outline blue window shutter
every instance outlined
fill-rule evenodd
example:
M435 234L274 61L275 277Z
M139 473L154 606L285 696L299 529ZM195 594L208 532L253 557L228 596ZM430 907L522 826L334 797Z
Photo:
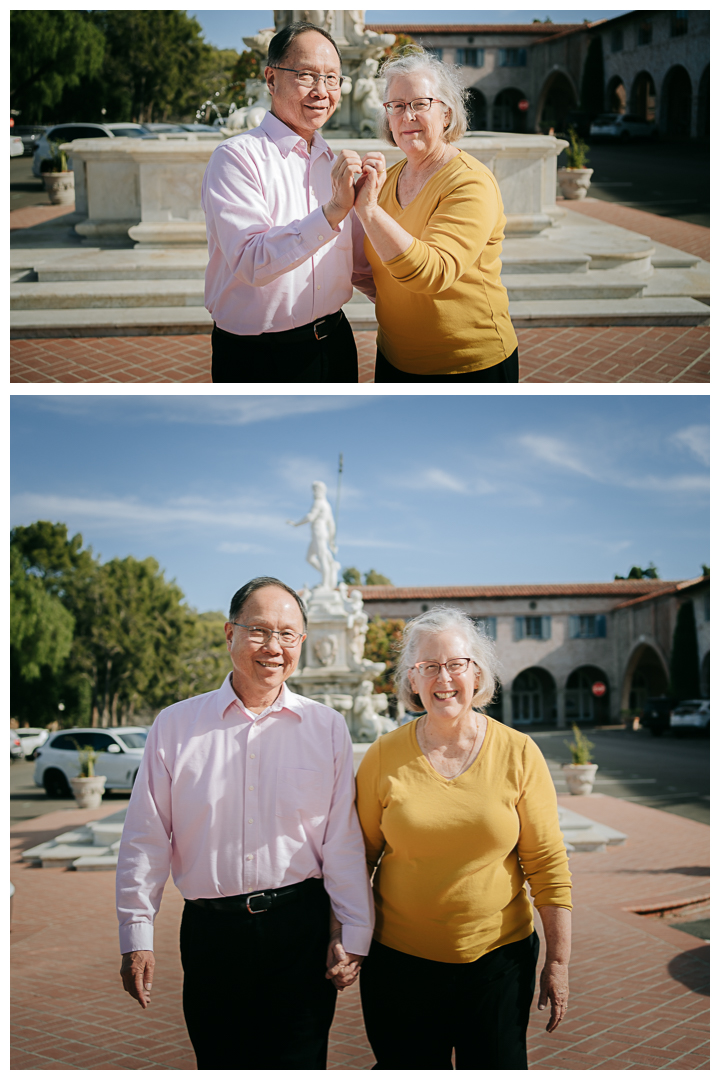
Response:
M542 616L542 640L549 640L551 637L551 616Z
M477 67L484 67L484 56L485 52L484 48L479 48L477 51Z
M515 620L515 640L518 641L523 639L524 635L524 618L516 615Z
M595 618L595 623L596 637L606 638L606 615L597 615Z
M580 618L576 615L571 615L569 618L569 637L572 639L580 637Z
M492 640L496 640L497 636L496 627L497 622L496 617L492 616L488 617L486 627L488 635Z
M458 48L456 50L456 64L461 66L464 65L464 49Z

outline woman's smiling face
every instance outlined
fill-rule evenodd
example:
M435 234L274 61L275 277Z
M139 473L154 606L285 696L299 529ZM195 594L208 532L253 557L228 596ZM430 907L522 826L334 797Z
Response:
M430 678L421 675L416 667L410 668L409 679L412 689L420 698L429 718L440 721L453 721L469 711L479 682L479 672L472 661L464 673L450 675L445 667L441 667L437 676ZM447 630L442 632L421 634L418 639L417 662L446 664L449 660L469 657L470 651L464 635L458 630Z
M438 150L443 141L443 133L450 119L449 111L446 106L436 101L430 107L428 111L421 113L412 113L408 107L400 116L389 115L388 121L395 143L409 156L415 154L424 156ZM428 73L420 71L406 75L397 75L391 79L386 92L386 101L396 100L407 102L420 98L438 98L434 81Z

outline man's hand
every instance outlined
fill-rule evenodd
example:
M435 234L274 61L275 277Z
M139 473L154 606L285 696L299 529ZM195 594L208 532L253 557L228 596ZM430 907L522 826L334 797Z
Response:
M540 991L538 1003L538 1010L544 1010L549 999L551 1006L551 1016L546 1028L546 1032L552 1032L558 1027L564 1016L567 1008L569 994L568 965L556 962L551 962L543 967L540 979Z
M379 152L369 152L362 160L362 175L355 185L355 208L359 213L365 210L374 208L377 204L377 199L386 179L386 163L384 155Z
M327 969L326 978L331 980L336 989L341 992L356 981L364 957L359 955L345 952L339 936L332 935L328 949L326 963Z
M331 173L332 193L330 201L323 206L323 211L327 220L333 229L344 219L353 207L355 196L354 178L362 174L362 163L359 155L354 150L342 150L334 162Z
M155 964L154 951L143 950L122 954L122 961L120 973L125 991L138 1001L144 1010L150 1003L149 991L151 990Z

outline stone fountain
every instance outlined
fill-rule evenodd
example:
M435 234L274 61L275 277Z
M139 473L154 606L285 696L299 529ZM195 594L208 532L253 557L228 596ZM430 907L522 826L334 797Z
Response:
M312 588L306 587L299 591L308 613L308 632L298 668L287 684L293 691L324 703L342 713L346 720L354 743L369 743L396 725L385 713L388 707L387 695L373 693L373 678L384 671L384 665L363 658L368 621L360 590L349 590L345 582L337 583L340 564L336 558L335 525L324 482L313 482L313 506L300 521L287 523L294 527L310 524L311 539L306 558L309 564L321 574L321 581Z

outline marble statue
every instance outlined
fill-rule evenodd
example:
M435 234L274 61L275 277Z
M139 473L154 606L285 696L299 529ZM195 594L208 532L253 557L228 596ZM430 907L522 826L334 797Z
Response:
M384 80L378 80L377 75L379 60L368 58L363 61L361 65L353 87L353 101L357 107L355 115L361 137L367 133L372 137L376 136L377 118L378 110L382 107Z
M311 540L306 557L309 564L321 573L323 590L336 590L340 563L334 558L337 548L335 541L335 524L331 507L327 499L327 489L324 482L318 481L312 484L314 500L310 511L300 520L296 522L288 520L287 524L297 527L309 523L311 527Z
M381 735L393 729L395 725L391 718L383 715L377 710L387 707L387 695L373 693L373 685L371 681L366 680L361 683L355 699L354 707L355 737L358 742L372 742Z

